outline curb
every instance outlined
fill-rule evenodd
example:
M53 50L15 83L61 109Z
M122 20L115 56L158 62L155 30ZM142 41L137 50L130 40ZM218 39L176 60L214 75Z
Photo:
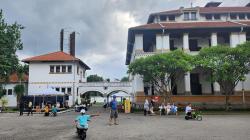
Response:
M60 114L68 112L74 111L74 109L69 109L65 110L57 112L57 114ZM15 111L17 112L0 112L0 114L15 114L13 113L19 114L19 111ZM44 114L44 112L33 112L33 114ZM23 112L23 114L28 114L28 112Z
M74 109L69 109L62 111L56 113L60 114L68 112L74 111Z

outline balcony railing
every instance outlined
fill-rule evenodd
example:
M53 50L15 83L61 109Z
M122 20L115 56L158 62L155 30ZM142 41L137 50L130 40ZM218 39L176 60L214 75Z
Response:
M130 82L84 82L80 83L80 86L83 87L131 87L132 85L132 83Z

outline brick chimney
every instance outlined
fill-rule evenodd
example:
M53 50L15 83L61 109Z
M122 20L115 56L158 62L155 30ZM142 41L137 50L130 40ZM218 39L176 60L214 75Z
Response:
M60 51L64 52L63 51L63 45L64 33L64 29L61 29L60 36Z
M70 55L75 56L75 32L72 32L70 35L70 40L69 47L69 51Z

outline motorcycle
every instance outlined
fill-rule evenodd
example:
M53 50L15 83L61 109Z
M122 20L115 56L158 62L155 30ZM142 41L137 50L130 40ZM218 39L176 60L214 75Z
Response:
M77 133L79 138L80 136L81 140L85 140L87 135L86 136L87 132L88 129L84 128L78 128L77 126L76 130L77 128Z
M202 120L202 116L201 111L197 110L190 112L185 115L185 119L188 120L192 119L200 121Z

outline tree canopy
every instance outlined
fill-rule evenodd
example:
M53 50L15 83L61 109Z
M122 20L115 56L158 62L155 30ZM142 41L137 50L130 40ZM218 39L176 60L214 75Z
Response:
M89 75L87 78L87 82L100 82L104 81L102 77L97 75L97 74L93 75Z
M192 57L181 50L176 50L166 53L153 55L145 58L141 58L136 60L129 65L129 68L128 73L132 73L130 74L135 75L137 74L142 76L144 81L145 82L149 83L155 86L155 90L160 94L162 95L166 95L166 97L170 99L170 95L172 94L172 90L176 84L175 79L177 79L180 74L192 70Z
M226 107L228 106L228 102L229 98L228 96L233 94L235 86L237 85L239 81L244 81L246 77L244 76L249 73L249 62L250 64L249 57L249 53L246 53L245 49L243 49L245 45L250 44L248 43L237 46L236 48L232 48L228 46L216 46L208 48L204 48L200 51L198 56L196 56L196 66L198 66L211 71L211 78L210 78L212 82L218 82L221 87L222 91L226 96Z
M4 18L2 10L0 10L0 69L1 69L0 73L0 77L5 78L9 76L13 71L15 71L18 64L18 59L16 53L17 50L21 50L23 47L23 45L21 41L21 31L23 28L24 27L17 23L11 24L6 23L5 19Z
M10 74L15 71L17 67L19 62L15 51L20 50L23 48L23 45L21 41L21 31L23 28L24 27L17 23L12 24L8 24L5 20L3 15L3 11L1 9L0 11L0 76L1 80L6 81L7 81ZM4 96L3 95L2 85L0 83L0 97Z
M122 82L128 82L129 80L130 79L126 76L122 78L121 81Z

